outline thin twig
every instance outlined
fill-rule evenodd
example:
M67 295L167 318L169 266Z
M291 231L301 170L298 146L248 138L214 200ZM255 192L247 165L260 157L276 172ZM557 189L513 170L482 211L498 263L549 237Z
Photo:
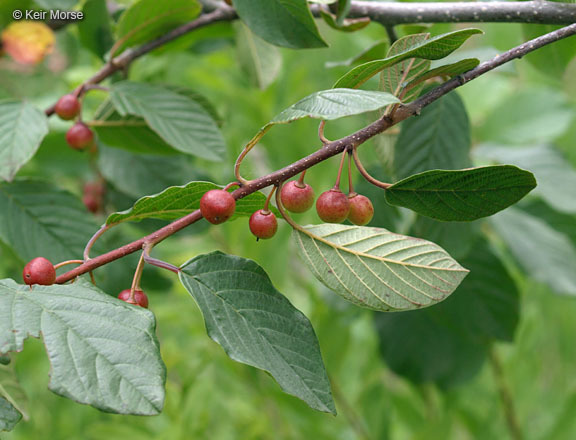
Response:
M465 83L514 59L519 58L541 47L559 40L576 34L576 23L554 31L532 40L501 54L469 71L433 89L412 103L399 107L392 118L382 118L346 137L333 141L311 154L281 169L251 181L231 193L235 199L240 199L263 188L280 183L323 161L340 153L348 148L360 145L368 140L409 117L420 113L423 108ZM59 276L55 282L63 283L77 276L95 269L103 265L137 251L147 242L158 243L202 218L200 211L196 210L147 236L92 259L66 273Z

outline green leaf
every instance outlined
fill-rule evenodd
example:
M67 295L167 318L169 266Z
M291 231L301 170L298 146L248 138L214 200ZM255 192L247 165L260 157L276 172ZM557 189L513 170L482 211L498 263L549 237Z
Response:
M233 4L241 20L259 37L272 44L279 46L297 49L323 47L327 46L319 34L307 4L305 0L233 0Z
M115 110L111 100L105 100L98 109L94 117L94 120L88 123L97 133L99 140L108 145L135 153L140 153L162 155L174 155L179 153L174 149L152 130L148 126L144 119L130 115L122 116Z
M477 58L468 58L449 64L440 66L423 73L411 80L407 87L410 88L429 79L437 77L447 77L451 78L464 73L478 66L480 62Z
M569 63L576 57L576 46L573 41L568 39L564 40L560 40L551 45L547 45L536 51L534 51L526 55L525 59L537 69L546 74L556 79L561 77ZM562 26L531 24L522 24L522 31L526 41L536 38L561 28Z
M201 4L196 0L165 0L161 1L153 0L140 0L125 11L120 18L116 30L116 38L124 42L117 48L120 50L154 39L185 23L193 20L201 13Z
M5 100L0 102L0 179L11 181L20 168L25 164L34 156L44 137L48 132L48 124L46 115L44 113L27 102L22 102Z
M509 165L472 168L465 170L432 170L411 176L392 185L385 192L388 203L409 208L422 215L443 221L471 221L483 217L489 216L508 207L521 199L537 185L533 175L529 172Z
M319 281L346 299L360 306L381 311L394 311L409 310L433 305L443 300L453 292L468 272L447 254L442 248L431 242L397 234L378 228L325 224L316 226L307 226L300 230L294 229L294 238L300 250L301 257Z
M0 397L5 399L23 416L26 421L29 418L28 413L28 400L24 390L18 380L14 366L14 364L10 365L0 365Z
M107 9L105 0L88 0L84 5L82 10L85 18L78 22L78 35L81 43L86 48L102 59L104 59L105 54L109 51L113 44L113 39L110 21L110 16Z
M375 43L357 55L344 61L340 61L328 62L325 64L327 68L330 68L340 66L349 66L385 57L389 46L388 40L382 40Z
M573 267L576 260L576 248L566 235L554 229L542 220L518 209L511 208L490 219L492 225L510 249L515 258L530 277L547 284L558 293L576 295L576 272Z
M325 412L336 413L329 382L322 359L317 339L309 320L275 289L265 271L254 261L217 252L201 255L187 262L181 267L180 280L196 301L204 316L207 332L212 339L223 347L227 354L234 360L269 372L286 392L303 400L312 408Z
M347 116L359 114L380 109L388 105L401 102L400 100L389 93L374 91L368 91L349 89L329 89L311 94L284 110L272 120L269 124L273 124L288 123L306 117L310 117L318 119L332 120Z
M336 82L334 88L357 88L369 79L387 67L409 58L421 58L431 60L440 59L445 57L462 45L468 38L475 34L484 33L478 29L463 29L456 31L439 35L415 45L405 51L388 58L372 61L358 66L347 73Z
M324 20L331 28L344 32L354 32L362 29L369 25L371 21L369 17L365 17L354 19L343 20L340 22L337 21L337 17L328 12L327 13L324 9L320 9L321 16Z
M111 89L111 99L116 109L121 116L132 115L145 119L149 127L153 130L165 141L179 151L191 154L210 160L219 161L224 158L226 151L225 142L217 125L212 118L200 104L187 97L160 86L126 81L114 83Z
M576 187L576 170L564 158L560 152L551 147L540 146L517 148L489 145L481 145L473 151L477 156L512 164L522 168L527 169L534 173L538 181L538 185L533 194L541 197L555 209L561 212L570 213L576 213L576 199L573 194Z
M0 397L0 431L11 431L20 420L21 420L22 416L14 407L12 404L2 397Z
M243 24L239 22L236 27L236 36L237 54L240 65L243 70L248 76L251 82L262 90L266 89L277 77L280 72L282 64L282 57L278 49L256 36Z
M177 156L163 156L135 154L115 148L109 148L101 144L99 146L98 165L101 172L108 182L112 183L116 189L125 194L135 198L139 198L145 195L158 193L170 186L184 185L192 180L204 180L206 176L193 167L188 156L181 155Z
M384 69L380 74L380 90L388 92L396 96L401 96L404 102L409 102L416 98L419 94L422 87L416 87L404 93L405 88L409 81L430 68L430 61L425 59L413 58L408 58ZM387 58L400 54L408 50L412 47L425 41L431 37L429 33L408 35L396 41L391 47L387 55Z
M191 182L184 186L170 187L158 194L143 197L136 202L133 207L125 211L110 214L106 221L107 225L116 224L129 221L140 221L147 218L151 218L167 220L175 220L188 214L200 207L200 200L204 193L213 189L222 189L222 187L210 182ZM262 192L256 192L236 201L236 211L230 220L250 216L257 210L263 208L266 198ZM274 207L273 212L277 212Z
M465 106L458 94L453 92L445 96L423 109L419 117L412 117L403 122L401 132L395 144L394 151L394 164L396 177L400 179L425 171L433 169L460 169L470 167L471 163L469 156L470 144L470 125Z
M519 293L512 279L501 262L484 241L462 262L470 269L470 273L450 298L435 307L399 314L376 313L375 321L378 332L381 353L388 366L397 373L417 383L435 382L444 387L453 386L468 380L478 373L486 355L488 343L494 339L511 341L519 319Z
M98 226L79 199L68 192L59 189L46 181L21 181L10 183L0 183L0 240L11 246L19 257L26 261L39 256L43 256L54 262L81 257L85 245Z
M164 398L165 368L160 356L158 342L155 335L155 318L151 312L143 308L131 305L107 295L88 282L78 281L71 285L33 286L20 285L11 280L1 280L0 285L0 352L22 351L25 338L42 336L51 365L50 389L57 394L108 412L141 415L156 415L162 410Z

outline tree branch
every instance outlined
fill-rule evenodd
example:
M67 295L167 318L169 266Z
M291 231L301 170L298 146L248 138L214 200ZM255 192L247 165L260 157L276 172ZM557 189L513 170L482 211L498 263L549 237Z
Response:
M463 84L514 59L519 58L543 46L576 34L576 23L532 40L501 54L458 77L452 79L427 93L412 103L398 107L392 118L385 117L348 136L324 145L321 149L299 160L288 166L267 175L251 181L232 193L235 199L239 199L268 186L278 184L327 159L341 153L344 149L358 146L392 126L411 116L419 114L421 109ZM158 243L182 229L194 223L202 218L200 211L196 210L147 236L102 255L98 256L71 270L59 276L55 282L63 283L103 265L137 251L146 243Z
M348 18L368 17L372 20L385 25L392 25L413 23L478 22L536 23L543 24L571 24L576 22L576 4L557 3L546 1L507 2L500 1L492 2L403 3L358 1L352 2Z

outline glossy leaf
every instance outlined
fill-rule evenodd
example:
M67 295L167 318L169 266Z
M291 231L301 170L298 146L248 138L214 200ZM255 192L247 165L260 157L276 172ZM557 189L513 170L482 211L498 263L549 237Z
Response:
M325 224L316 226L306 226L303 231L294 229L294 238L300 250L300 256L318 280L346 299L360 306L381 311L398 311L415 309L435 304L447 298L456 288L468 272L454 260L443 249L431 242L397 234L378 228Z
M158 194L143 197L136 202L133 207L125 211L110 214L106 221L107 225L116 224L129 221L139 221L149 218L168 220L175 220L188 214L200 207L200 200L204 193L213 189L222 189L222 187L210 182L191 182L186 185L170 187ZM257 210L263 208L266 198L262 192L256 192L236 201L236 211L230 219L235 219L241 217L250 216Z
M20 168L25 164L33 157L45 136L48 132L48 124L47 119L44 113L27 102L6 101L0 101L0 179L11 181Z
M0 395L0 431L11 431L20 420L21 420L22 416L14 407L11 403Z
M115 108L121 116L131 115L143 118L151 129L170 145L181 152L192 154L209 160L220 161L225 156L226 148L224 140L216 123L201 105L186 96L174 92L164 87L148 84L123 81L114 84L111 89L111 98Z
M460 169L472 166L469 155L471 141L470 136L470 124L465 107L458 94L452 92L423 109L419 116L410 118L403 122L401 131L394 147L394 165L396 177L400 179L425 171L433 169Z
M484 145L475 149L475 154L480 157L488 158L503 163L510 163L529 170L535 174L539 185L534 191L534 195L539 195L556 210L566 213L576 213L576 199L573 194L576 187L576 170L562 155L559 151L547 146L539 146L519 148L513 148L504 146Z
M92 235L96 231L98 226L79 199L68 192L60 189L45 181L29 180L31 181L16 181L11 184L5 183L0 184L0 240L11 246L14 251L22 260L27 261L40 255L54 262L81 257L85 245Z
M237 23L236 32L237 55L239 60L240 65L251 81L255 85L261 89L266 89L276 78L280 72L282 64L282 58L278 48L266 42L255 35L246 26L241 23Z
M322 91L316 92L306 97L284 110L271 121L270 124L288 123L306 117L310 117L319 119L330 120L377 110L391 104L400 103L399 99L389 93L374 91L368 91L349 89L329 89Z
M123 42L117 49L122 50L128 47L152 40L185 23L191 21L199 15L201 11L201 4L196 0L140 0L125 11L120 18L116 30L116 39Z
M386 199L390 204L405 207L413 210L422 215L444 221L471 221L494 214L508 207L521 199L536 186L536 181L530 172L508 165L501 165L452 171L448 170L433 170L414 175L394 184L385 191Z
M11 280L1 280L0 285L0 352L22 351L25 338L42 336L51 365L50 388L53 392L81 403L88 404L105 411L126 414L149 415L157 414L162 410L164 397L165 368L160 356L158 342L155 335L155 317L150 311L118 300L104 293L88 282L78 281L71 285L33 286L20 285Z
M347 73L336 82L334 88L356 88L360 86L369 79L384 69L391 66L396 63L409 58L421 58L431 60L440 59L445 57L462 45L471 35L482 33L480 29L463 29L448 33L439 35L415 45L409 48L405 51L388 58L372 61L358 66Z
M313 48L326 46L317 29L307 4L306 0L233 0L233 4L241 20L259 37L274 45L296 49L301 48Z
M232 359L269 372L286 392L301 399L314 409L335 414L336 410L332 399L329 381L325 370L316 336L309 320L288 301L272 284L268 276L260 266L251 260L218 252L201 255L187 262L181 267L180 280L196 301L203 314L208 335L223 348Z
M568 236L554 229L544 221L520 210L512 208L501 213L490 219L491 223L500 237L508 246L515 258L530 277L547 284L558 293L576 295L576 272L573 267L576 260L576 248Z

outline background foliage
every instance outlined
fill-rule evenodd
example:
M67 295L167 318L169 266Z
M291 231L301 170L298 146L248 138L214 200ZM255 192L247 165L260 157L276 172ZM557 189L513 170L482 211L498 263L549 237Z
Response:
M519 205L489 219L463 224L442 224L385 204L379 189L358 187L375 201L377 215L372 224L436 241L473 272L447 302L426 310L389 315L378 314L349 305L319 284L298 259L288 226L283 224L274 240L257 242L249 234L245 217L215 228L196 223L154 250L164 259L178 264L215 249L253 259L266 270L277 289L310 319L317 334L339 413L337 417L311 411L303 402L284 394L267 374L229 360L224 351L207 337L201 313L174 277L148 268L143 284L158 322L158 338L168 371L166 404L162 415L147 418L106 414L54 395L46 389L49 366L40 341L30 340L9 366L0 366L0 383L9 384L16 374L29 400L23 413L32 417L1 437L8 439L50 438L217 439L307 438L354 439L506 438L507 427L499 395L500 381L492 373L489 353L497 353L527 439L573 439L576 383L573 378L575 319L576 211L576 148L576 47L573 37L476 79L404 124L393 148L393 135L384 135L360 149L364 161L379 175L396 172L399 178L450 162L460 166L512 163L534 172L540 186ZM387 35L383 27L373 23L358 33L342 34L319 22L320 34L329 47L308 50L272 49L256 39L266 58L261 65L253 61L261 56L245 39L255 37L239 24L223 23L200 30L136 61L130 68L129 80L192 89L212 104L228 150L222 164L179 154L152 156L112 147L116 134L96 130L104 143L97 164L107 181L107 211L129 209L137 198L197 179L223 183L233 179L232 160L256 131L281 111L308 94L330 88L348 69L326 64L349 59ZM107 44L95 40L92 26L100 22L99 1L88 0L86 22L68 26L56 33L55 53L36 68L24 68L0 57L0 98L23 98L44 109L99 68ZM64 134L68 124L51 117L50 131L35 157L18 173L18 177L44 178L80 197L83 182L95 180L95 163L65 145ZM318 148L317 122L305 119L271 131L246 162L243 173L253 178L288 164ZM475 56L483 60L545 30L541 26L512 24L480 24L486 35L470 39L458 53L458 59ZM42 252L22 234L16 252L0 226L0 278L19 278L24 261ZM112 295L129 286L136 260L132 256L97 271L100 287ZM109 248L140 236L160 223L146 221L119 227L102 246ZM318 193L332 186L337 158L315 167L306 176ZM331 138L344 136L364 125L374 116L362 115L327 123L326 135ZM425 165L402 157L421 142L428 148ZM94 90L85 101L85 114L97 116L102 93ZM425 28L434 35L459 29L459 25L438 24ZM79 232L88 236L105 220L100 215ZM64 258L79 257L79 250L50 248ZM301 224L318 223L314 212L300 216ZM400 26L400 34L424 30L415 26ZM453 150L441 151L448 131ZM395 150L399 165L391 169L390 154ZM491 291L489 302L477 292ZM0 209L5 192L0 183ZM322 44L315 34L306 37Z

